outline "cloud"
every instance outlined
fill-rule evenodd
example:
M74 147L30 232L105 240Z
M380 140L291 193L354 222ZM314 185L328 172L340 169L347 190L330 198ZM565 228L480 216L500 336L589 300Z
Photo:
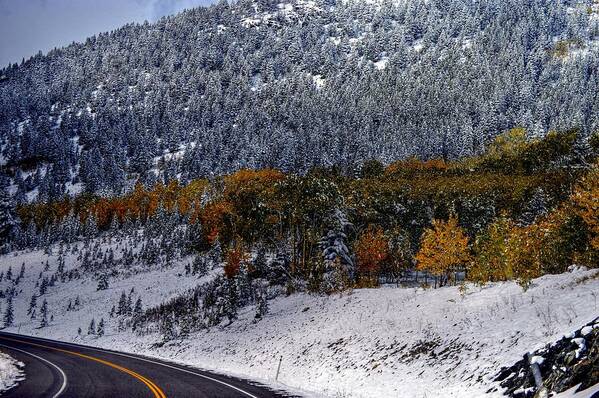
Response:
M186 9L193 8L199 6L206 6L213 2L209 0L154 0L149 2L148 9L148 19L154 21L164 16L174 14Z

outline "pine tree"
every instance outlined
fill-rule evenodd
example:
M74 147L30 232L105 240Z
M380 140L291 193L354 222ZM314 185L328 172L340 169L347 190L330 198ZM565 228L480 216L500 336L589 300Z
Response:
M99 278L98 281L97 287L97 291L106 290L109 288L108 277L106 273L102 273Z
M95 335L96 333L96 327L95 320L93 317L89 325L87 334L90 335Z
M9 296L7 300L7 304L4 315L3 319L4 323L4 327L9 327L13 325L14 319L14 315L13 300L12 296Z
M142 315L143 312L142 301L140 297L137 298L133 312L134 317L138 317Z
M48 326L48 307L47 300L44 299L42 306L40 310L41 313L40 328L44 328L44 327Z
M262 319L268 312L269 306L268 308L267 289L264 285L259 290L257 301L255 319L258 320Z
M226 317L230 324L237 318L238 312L238 301L239 301L237 289L233 280L227 279L225 282L225 287L224 296L222 302L221 311L222 315Z
M168 341L172 340L176 338L176 334L174 316L171 312L170 312L161 317L160 330L164 341Z
M47 290L49 283L48 279L45 277L43 278L42 279L39 288L39 294L40 296L44 295L47 291Z
M37 306L37 295L34 293L31 298L29 306L27 313L28 315L32 315L32 314L35 310Z
M329 293L344 290L350 286L355 277L355 263L346 244L347 237L346 232L352 229L352 225L347 219L344 213L340 210L336 210L330 218L329 222L332 228L328 232L326 236L321 239L319 245L322 251L323 264L322 277L319 288L323 292ZM317 277L314 270L310 278L314 281Z
M14 203L11 199L9 194L4 186L1 174L0 176L0 253L6 251L10 236L16 225L16 218L14 214Z
M97 335L100 337L104 335L105 331L104 329L105 329L104 319L102 317L98 325L97 330Z
M132 298L133 290L131 290L131 291L127 297L126 299L125 306L125 314L127 315L131 315L132 311L132 307L133 303L132 302Z
M122 292L121 297L120 297L117 309L117 315L125 315L128 313L127 306L127 296L125 292Z

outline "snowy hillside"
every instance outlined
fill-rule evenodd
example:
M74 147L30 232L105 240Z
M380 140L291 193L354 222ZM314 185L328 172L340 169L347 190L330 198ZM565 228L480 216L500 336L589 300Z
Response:
M109 289L98 291L98 280L84 276L78 280L58 282L37 300L47 300L49 325L40 329L40 312L33 321L27 312L40 272L45 276L54 274L59 266L56 247L50 257L40 251L15 253L0 257L0 271L5 276L0 286L3 291L15 285L5 278L10 267L14 279L25 262L25 271L17 285L14 300L14 324L9 331L142 353L262 380L273 384L278 361L282 357L279 385L333 397L476 397L491 391L490 396L500 396L497 385L491 382L501 367L513 364L525 353L542 344L553 341L595 318L598 312L599 272L575 268L563 275L548 275L535 280L527 292L513 282L490 284L482 288L469 285L464 293L457 287L434 289L386 287L378 289L361 289L327 297L301 294L269 300L269 313L257 322L253 305L241 310L238 321L195 333L183 340L176 339L163 344L163 337L157 333L138 335L129 330L119 331L119 317L110 317L111 306L118 305L119 296L134 289L133 300L140 297L145 305L156 305L200 282L196 277L184 275L185 259L167 266L138 269L109 279ZM105 322L104 336L87 335L91 319ZM67 271L75 265L76 254L64 256ZM67 310L78 298L79 306Z

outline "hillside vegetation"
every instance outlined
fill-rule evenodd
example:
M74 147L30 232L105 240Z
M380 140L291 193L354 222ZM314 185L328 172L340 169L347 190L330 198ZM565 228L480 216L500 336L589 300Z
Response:
M599 129L599 77L597 4L592 0L446 0L376 1L292 0L288 2L243 0L230 4L224 1L210 7L193 9L151 24L131 24L5 68L0 73L0 164L8 176L11 194L17 201L58 200L66 193L122 194L139 179L147 186L176 179L185 184L194 179L228 174L241 169L275 169L303 175L313 167L337 166L348 173L370 158L386 164L410 157L447 160L481 154L497 134L515 126L524 126L531 137L543 137L548 131L578 128L583 138Z
M328 294L353 288L372 287L387 283L420 284L436 287L468 280L481 284L516 279L525 289L536 276L565 272L572 264L599 266L599 170L596 163L597 139L591 139L586 146L580 146L575 132L551 133L541 140L526 140L524 129L513 129L498 137L482 156L449 162L441 160L421 161L414 159L394 163L386 167L376 161L366 162L355 176L342 175L337 169L313 169L304 176L273 170L244 170L210 180L199 179L182 186L177 181L146 188L139 183L131 193L115 197L97 197L86 194L56 202L27 204L15 209L20 220L11 231L10 250L74 242L82 238L120 237L130 242L121 258L89 245L81 266L101 282L135 263L148 267L190 255L196 257L186 268L186 273L203 275L213 268L222 268L222 275L207 284L201 285L171 302L147 311L134 324L162 321L164 314L176 313L175 322L196 329L218 324L224 319L234 320L238 309L250 303L262 303L266 312L269 292L278 287L288 293L304 291ZM141 252L132 248L143 242Z

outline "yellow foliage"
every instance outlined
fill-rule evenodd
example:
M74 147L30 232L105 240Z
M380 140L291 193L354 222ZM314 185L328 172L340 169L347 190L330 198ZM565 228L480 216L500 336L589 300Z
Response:
M517 154L524 150L529 144L526 137L526 130L523 128L514 128L498 136L497 136L487 149L486 157L499 158L504 155L512 155Z
M542 251L542 240L541 238L542 230L536 223L526 227L514 227L509 237L506 253L507 255L507 268L511 270L518 281L524 288L527 288L531 280L542 275L542 266L539 253Z
M504 216L502 216L489 225L485 233L477 237L474 246L475 256L469 270L468 277L469 279L482 284L487 282L508 280L512 278L512 271L507 261L508 241L510 233L514 226L512 222Z
M578 214L584 221L592 235L591 244L595 250L599 250L599 163L597 163L593 169L583 179L580 185L576 188L572 198L577 208Z
M451 271L467 264L470 260L470 256L468 246L468 238L461 227L459 227L457 218L452 215L448 221L437 220L433 220L432 224L432 228L426 230L422 236L421 247L416 256L417 266L417 270L426 271L436 276L448 275Z

